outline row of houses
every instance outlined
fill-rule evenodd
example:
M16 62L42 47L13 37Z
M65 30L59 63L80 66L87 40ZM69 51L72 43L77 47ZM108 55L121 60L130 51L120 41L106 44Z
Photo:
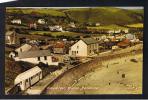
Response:
M22 20L20 19L14 19L10 21L12 22L10 23L15 24L22 24ZM46 24L48 23L44 20L46 19L38 19L37 22L39 24Z
M89 38L81 38L80 40L73 42L75 43L71 43L68 40L67 42L61 41L53 41L52 45L49 41L48 45L44 44L42 49L46 49L44 50L51 48L50 50L52 53L59 54L64 54L69 53L70 56L87 56L92 55L98 53L100 48L99 43L100 45L103 41L103 43L107 43L107 42L111 44L111 42L120 42L126 39L127 39L131 42L135 42L136 41L137 43L138 39L135 36L134 34L126 34L121 35L117 35L113 36L114 35L108 36L106 35L102 36L93 36ZM15 42L15 38L16 36L14 32L7 32L6 35L6 44L14 44ZM37 46L38 46L37 43L31 43L31 39L30 42L27 43L29 43L33 45L33 44ZM21 50L22 52L24 51L22 50ZM69 42L69 45L66 44L68 44ZM34 47L35 49L35 46Z

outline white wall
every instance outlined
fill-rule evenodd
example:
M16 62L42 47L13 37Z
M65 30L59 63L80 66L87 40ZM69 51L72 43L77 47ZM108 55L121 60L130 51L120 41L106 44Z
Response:
M80 40L72 46L71 45L71 49L69 51L69 55L72 56L73 56L72 53L72 51L78 51L78 53L76 53L76 56L87 56L87 45L81 40ZM78 49L77 47L78 45Z
M22 61L29 62L34 64L38 64L40 62L50 65L58 65L58 62L52 62L52 57L51 56L47 56L47 60L44 60L44 57L40 57L40 61L38 61L38 57L32 58L25 58L21 59L17 57L16 56L15 61Z

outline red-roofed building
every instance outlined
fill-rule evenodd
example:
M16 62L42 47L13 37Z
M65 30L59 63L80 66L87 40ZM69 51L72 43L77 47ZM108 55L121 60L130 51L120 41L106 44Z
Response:
M65 47L65 43L63 42L56 42L56 43L53 47L53 52L56 54L65 54L66 52Z
M130 40L126 39L124 40L123 41L118 43L117 46L122 47L120 48L125 48L131 45L129 44L131 43Z

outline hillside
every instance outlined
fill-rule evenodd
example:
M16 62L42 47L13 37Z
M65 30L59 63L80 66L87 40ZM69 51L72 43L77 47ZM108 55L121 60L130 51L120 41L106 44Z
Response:
M97 8L93 8L77 9L70 9L65 11L65 12L69 17L69 18L79 22L91 22L93 23L98 22L102 24L121 24L138 23L143 22L143 10L128 10L116 8L110 7L101 7Z
M53 16L53 17L49 19L53 20L52 18L62 17L66 18L65 20L69 21L74 21L78 23L94 23L98 22L104 25L113 24L125 25L139 23L143 23L143 20L144 14L143 10L139 10L139 9L132 10L110 7L99 7L95 8L69 8L63 9L39 8L36 9L32 8L7 8L6 11L7 13L28 14L33 14L47 16Z

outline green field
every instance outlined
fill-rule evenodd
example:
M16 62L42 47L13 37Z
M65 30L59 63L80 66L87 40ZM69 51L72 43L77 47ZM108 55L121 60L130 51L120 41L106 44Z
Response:
M143 28L143 26L144 28L143 23L136 23L138 24L133 24L127 25L128 27L135 28Z
M111 7L100 7L96 8L91 8L75 9L70 9L65 11L69 17L70 18L79 22L98 22L102 24L121 24L134 23L141 22L143 19L143 10L128 10L122 9Z
M55 9L49 9L43 8L45 9L39 8L35 9L31 8L25 9L11 8L7 8L6 11L12 13L20 13L29 14L34 13L38 14L45 15L58 16L65 17L65 14L64 13L59 11Z
M56 37L57 36L61 36L61 35L73 37L78 36L85 35L81 33L71 32L56 32L42 31L31 31L30 34L37 35L50 35Z
M128 28L116 25L104 25L106 26L102 26L92 27L86 27L89 29L104 30L115 30L122 29L120 30L124 29L128 29Z

